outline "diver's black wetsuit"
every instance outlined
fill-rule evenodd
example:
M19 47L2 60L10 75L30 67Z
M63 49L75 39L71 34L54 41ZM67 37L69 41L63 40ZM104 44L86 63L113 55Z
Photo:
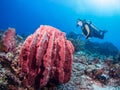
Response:
M83 26L81 28L83 33L86 37L87 40L89 37L94 37L102 39L104 38L104 34L106 32L101 30L97 30L97 28L90 23L86 22L83 22ZM88 33L88 32L85 27L86 24L88 26L90 31L89 30L89 35L87 36L87 35Z

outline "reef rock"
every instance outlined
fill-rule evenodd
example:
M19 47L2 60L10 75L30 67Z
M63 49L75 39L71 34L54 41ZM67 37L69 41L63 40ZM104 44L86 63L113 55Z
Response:
M13 51L16 46L16 42L15 37L16 33L14 28L8 28L8 29L5 33L3 39L3 43L4 51L6 52Z
M20 56L20 65L25 76L24 78L26 86L32 86L36 88L41 88L47 85L47 84L51 84L64 83L68 82L71 76L72 66L73 56L74 48L71 42L67 40L66 41L65 33L62 32L55 28L50 26L43 25L38 28L35 33L27 37L27 38L23 44L23 45L21 49Z
M67 36L67 39L71 41L74 47L75 51L76 52L85 50L84 49L85 43L81 38L83 37L81 35L76 33L72 31L70 31Z
M111 43L109 42L97 43L99 42L86 42L85 44L85 48L89 51L93 53L98 53L103 55L110 56L111 55L112 56L116 56L117 55L119 51L118 48Z

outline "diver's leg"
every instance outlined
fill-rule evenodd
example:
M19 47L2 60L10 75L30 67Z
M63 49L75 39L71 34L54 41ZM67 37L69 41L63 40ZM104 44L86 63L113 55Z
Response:
M100 35L100 38L103 39L104 38L104 34L108 31L102 31Z
M99 33L99 35L100 33L99 38L102 39L104 38L104 34L108 31L106 30L100 30Z
M104 38L104 34L103 31L101 35L100 33L100 39L103 39Z
M109 31L106 30L99 30L99 33L105 33Z
M102 39L102 32L100 31L94 31L93 35L94 37Z

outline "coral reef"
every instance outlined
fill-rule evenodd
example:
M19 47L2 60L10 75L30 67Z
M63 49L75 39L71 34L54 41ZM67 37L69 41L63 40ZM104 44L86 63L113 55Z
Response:
M22 37L18 35L15 35L16 45L16 46L13 51L11 51L5 52L3 48L3 36L5 35L5 31L0 31L0 90L98 90L120 90L120 52L116 55L112 55L112 49L110 50L111 54L110 55L108 50L107 53L109 54L100 53L98 47L100 47L100 43L96 43L91 44L91 41L88 46L92 48L88 48L84 48L85 42L80 39L80 41L77 37L73 37L77 39L72 39L72 35L67 39L71 40L74 46L76 45L77 52L73 54L74 59L72 63L72 59L71 53L73 53L73 48L70 46L72 46L70 42L66 40L65 35L65 34L52 27L48 26L43 26L39 28L38 28L36 32L28 37L24 43L23 42L25 38ZM33 83L32 87L29 85ZM101 44L101 48L102 46L107 47L105 46ZM35 88L40 87L40 89ZM93 49L94 52L92 52L92 49ZM70 48L70 50L67 49ZM22 60L19 59L21 58ZM26 86L27 83L27 88ZM59 85L54 85L57 84Z
M15 37L16 33L14 28L8 28L8 29L5 33L3 39L3 43L5 52L13 51L13 50L16 46L16 42Z
M0 52L3 52L4 50L3 41L3 37L4 31L2 30L0 30Z
M70 40L72 42L75 49L75 52L81 51L82 50L83 52L84 48L84 44L86 44L80 39L76 39L68 38L68 40Z
M7 52L5 53L9 52L13 52L15 50L16 46L20 46L18 45L24 41L23 37L21 37L21 36L16 34L16 32L14 28L8 28L6 31L0 30L0 52Z
M117 61L120 62L120 51L117 56Z
M58 86L58 90L98 90L99 87L99 90L119 90L120 88L120 77L116 76L111 76L110 73L110 68L114 69L115 68L111 67L112 66L119 67L120 66L120 64L116 63L118 64L111 63L111 66L110 67L106 62L106 61L107 60L108 60L108 57L103 58L106 59L106 60L99 59L98 56L93 57L95 58L91 57L91 54L85 54L85 53L81 51L77 53L74 56L73 66L72 71L72 75L70 81L68 83L64 84ZM116 72L119 72L120 75L120 69L118 68L117 67ZM111 56L109 59L112 59ZM103 57L102 55L99 57ZM112 74L116 74L115 72Z
M19 44L15 51L14 52L10 52L6 53L2 52L0 54L0 89L3 90L19 90L16 88L20 85L21 85L22 80L21 82L20 77L21 75L20 70L20 66L18 65L18 61L20 49L22 45L23 44Z
M71 31L67 34L67 38L78 39L78 37L79 35L72 31Z
M85 40L87 41L82 40L82 39L81 35L74 33L76 32L70 31L72 32L69 32L67 36L68 40L70 40L72 43L75 49L75 52L84 51L87 53L96 53L101 55L112 56L116 56L117 55L119 51L117 47L115 47L112 43L108 42L99 43L97 42L92 42L89 40Z
M110 56L108 55L116 56L117 55L119 51L117 47L115 47L112 43L108 42L99 43L97 42L89 42L91 41L85 43L85 49L86 49L91 52L94 53L99 53L100 54ZM108 46L109 46L109 47L108 48Z
M50 26L39 26L41 27L37 29L36 32L28 37L27 38L24 43L21 49L20 56L20 64L22 68L23 73L25 74L25 78L24 78L26 86L31 86L37 88L42 88L42 87L47 85L48 84L53 85L51 84L64 83L68 82L71 76L72 67L73 55L74 48L71 42L67 40L66 41L65 33L61 32L57 29Z
M83 52L85 43L81 38L80 40L80 35L75 33L76 32L70 31L72 32L69 32L67 36L68 40L70 40L72 43L74 47L76 53L77 52L82 50Z

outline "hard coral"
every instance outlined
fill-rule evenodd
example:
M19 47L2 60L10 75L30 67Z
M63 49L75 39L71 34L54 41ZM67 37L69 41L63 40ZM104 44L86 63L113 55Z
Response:
M6 52L13 51L13 50L16 46L16 42L15 37L16 33L14 28L8 28L8 30L5 34L3 38L4 51Z
M36 88L40 88L48 84L49 83L55 84L56 83L64 83L68 81L69 81L71 74L72 68L73 54L74 48L71 42L67 40L66 41L65 33L61 32L57 29L50 26L42 26L36 30L36 32L28 37L27 38L22 47L20 54L20 63L23 73L26 75L25 80L26 86L33 86Z

